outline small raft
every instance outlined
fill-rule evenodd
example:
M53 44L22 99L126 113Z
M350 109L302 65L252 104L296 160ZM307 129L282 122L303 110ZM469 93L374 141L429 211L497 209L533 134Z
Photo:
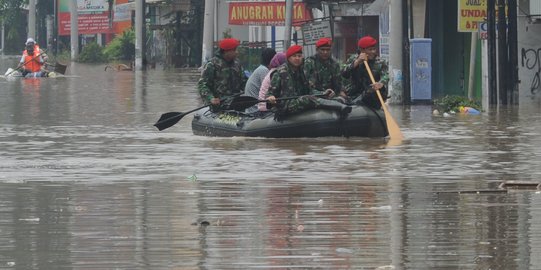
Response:
M66 71L67 66L63 64L59 63L54 64L56 65L52 65L50 64L46 66L53 67L53 71L42 71L30 73L25 76L23 76L20 70L16 70L12 68L8 68L4 75L0 77L7 78L47 78L66 77L64 75Z
M286 117L283 121L278 121L274 120L274 114L270 112L258 115L246 114L242 112L232 111L225 111L217 113L211 112L208 107L202 109L196 112L192 124L192 130L195 135L225 137L239 136L250 137L286 138L307 137L324 137L328 136L347 137L384 137L388 135L384 113L380 110L375 110L365 106L352 106L352 111L346 119L340 119L339 115L336 111L320 109L314 109Z

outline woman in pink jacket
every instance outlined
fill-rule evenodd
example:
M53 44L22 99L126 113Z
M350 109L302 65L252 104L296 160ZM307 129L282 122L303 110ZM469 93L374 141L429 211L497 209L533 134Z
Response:
M266 94L270 86L272 76L276 68L285 63L286 61L286 57L285 53L281 52L275 55L272 59L269 66L270 68L269 72L267 74L263 80L260 89L258 98L260 99L258 100L265 100L266 98ZM260 102L259 104L258 102L258 107L259 111L267 111L266 102Z

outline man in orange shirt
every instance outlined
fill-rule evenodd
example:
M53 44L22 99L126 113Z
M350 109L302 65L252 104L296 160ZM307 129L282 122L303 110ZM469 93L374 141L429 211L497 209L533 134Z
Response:
M22 75L25 77L47 77L47 72L42 69L47 59L47 57L44 52L35 42L32 38L28 38L25 44L27 48L23 52L20 62L19 67L23 67Z

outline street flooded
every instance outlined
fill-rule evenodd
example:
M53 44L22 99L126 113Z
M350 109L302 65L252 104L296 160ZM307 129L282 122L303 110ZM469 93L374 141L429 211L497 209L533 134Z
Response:
M534 105L500 109L477 115L434 116L431 106L389 106L406 139L399 145L390 145L382 138L307 138L291 139L202 137L191 134L191 114L169 129L160 132L153 125L163 112L188 111L202 105L194 86L200 74L176 70L131 72L104 71L105 66L70 63L66 77L34 79L0 79L0 268L5 269L497 269L541 269L541 191L533 187L512 186L510 181L541 184L541 106ZM0 69L16 66L17 59L2 58Z

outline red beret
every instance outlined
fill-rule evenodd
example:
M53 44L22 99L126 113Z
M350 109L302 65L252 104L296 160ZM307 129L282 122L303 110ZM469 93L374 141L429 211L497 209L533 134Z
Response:
M293 55L300 52L302 53L302 46L298 45L293 45L289 47L286 53L286 58L288 58Z
M370 36L365 36L360 39L359 39L358 43L358 47L365 49L371 47L375 46L377 44L377 40Z
M222 40L219 42L219 48L225 51L230 50L232 50L238 47L240 43L237 39L231 38L227 38Z
M324 46L331 46L332 44L332 40L329 38L323 38L319 39L316 43L316 48L318 48Z

